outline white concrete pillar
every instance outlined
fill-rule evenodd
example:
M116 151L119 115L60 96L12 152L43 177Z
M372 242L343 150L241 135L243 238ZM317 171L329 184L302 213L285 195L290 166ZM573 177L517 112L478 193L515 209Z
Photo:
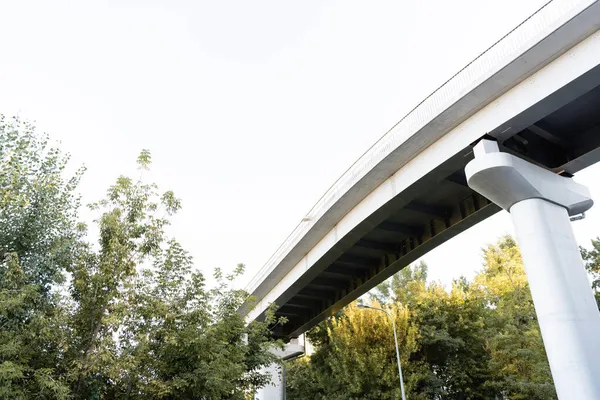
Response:
M565 178L506 153L500 153L495 142L484 140L475 146L475 159L467 165L465 172L470 187L510 212L514 223L541 331L558 397L562 400L569 399L600 399L600 315L586 273L568 216L587 211L593 203L586 188L569 178Z
M282 364L277 364L273 363L266 370L271 376L271 384L268 385L258 390L256 395L255 400L285 400L286 396L285 375L285 366Z
M596 303L591 290L566 209L542 199L528 199L515 204L510 210L515 226L542 334L557 392L561 399L600 399L600 320Z
M271 376L271 384L264 387L258 390L255 396L255 400L286 400L286 376L285 365L275 363L266 368L266 370ZM305 351L304 345L300 345L298 338L294 338L287 344L285 346L283 350L279 349L273 349L273 353L279 357L283 361L302 355Z

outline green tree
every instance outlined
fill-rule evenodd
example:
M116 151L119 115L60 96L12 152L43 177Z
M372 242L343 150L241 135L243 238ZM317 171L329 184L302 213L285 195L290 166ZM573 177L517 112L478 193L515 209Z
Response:
M592 287L597 302L600 308L600 238L596 238L595 240L591 240L592 248L590 249L580 248L582 256L585 263L586 268L591 277L592 281Z
M20 267L23 269L28 282L39 286L43 293L48 293L53 285L62 280L63 273L73 260L74 254L74 245L80 237L80 233L76 228L79 199L75 191L84 170L80 169L70 178L64 177L69 156L62 154L58 148L48 147L48 135L41 135L37 133L34 126L15 117L11 119L0 114L0 256L12 253L17 255Z
M409 341L403 343L403 370L408 397L414 399L552 399L556 396L519 250L514 240L504 236L495 244L484 249L484 267L472 283L463 277L455 281L449 290L437 283L427 283L427 267L424 263L402 270L386 283L376 289L373 298L385 300L390 308L403 310L404 332L411 332ZM384 379L382 372L393 368L394 358L381 358L380 354L389 354L388 339L374 335L385 321L376 319L364 323L351 307L333 319L320 324L308 335L317 351L309 357L290 363L288 375L290 399L369 398L388 398L393 395L389 391L394 381ZM370 356L379 364L376 368L368 362ZM342 347L340 343L353 343Z
M310 360L315 363L316 368L312 369L307 366L307 359L302 359L290 364L288 396L291 399L346 399L362 400L400 398L400 393L395 348L391 322L386 314L371 310L361 310L354 303L345 309L344 315L330 321L323 329L327 330L327 341ZM408 310L394 307L389 310L395 318L397 325L402 362L407 364L410 354L415 348L415 333L408 323Z
M273 315L264 322L247 325L237 311L246 298L244 291L231 289L230 282L244 270L241 264L232 275L224 277L220 270L216 270L217 286L207 288L202 273L194 270L191 257L176 240L168 237L165 230L172 216L181 208L181 202L169 191L160 194L156 185L121 177L108 191L106 199L90 206L101 214L95 222L100 233L98 250L87 245L74 267L71 294L76 305L71 327L74 334L72 353L76 368L72 371L74 394L79 398L104 398L108 397L172 399L243 399L249 391L268 383L267 376L259 371L261 367L276 360L268 350L273 344L268 327ZM151 162L149 153L145 150L138 159L139 169L146 170Z
M65 366L61 361L67 341L66 333L63 329L67 318L62 307L55 305L58 301L57 296L51 296L43 293L38 285L27 283L28 278L23 269L19 264L18 256L14 253L4 254L4 259L0 265L4 277L0 282L0 399L67 399L69 392L68 382L60 374Z
M41 399L66 398L69 392L67 382L63 374L67 365L64 358L69 336L64 328L67 316L62 297L55 289L64 281L64 273L76 256L77 243L82 233L76 223L79 200L74 191L84 170L79 170L69 179L64 178L68 158L57 149L49 147L47 135L38 135L33 125L16 118L7 118L0 114L0 398L7 399L37 398Z
M398 302L403 304L407 304L416 298L418 294L425 290L426 280L427 282L428 266L424 261L420 261L418 264L404 268L389 279L383 282L370 292L371 298L383 304Z
M76 222L79 199L74 193L82 171L77 171L72 179L63 179L68 157L47 146L47 137L38 135L32 125L0 117L0 353L0 399L245 399L252 391L268 382L268 375L260 372L262 367L276 360L269 350L277 344L267 327L274 322L274 313L269 312L266 321L247 324L237 311L248 295L232 288L231 281L244 270L242 265L226 277L219 269L215 274L217 284L208 288L201 273L194 268L191 257L166 231L172 217L182 204L171 191L160 192L156 185L120 176L104 199L90 206L98 215L91 228L98 229L98 244L85 242L86 227ZM147 170L151 163L150 153L144 150L138 159L140 170Z
M506 235L494 245L489 245L484 251L484 268L475 279L475 283L484 295L491 311L486 322L488 334L488 348L491 356L490 365L495 378L489 383L498 389L504 397L512 399L556 399L556 395L531 295L520 252L514 239Z
M411 362L421 367L418 372L407 378L414 388L416 398L431 399L485 399L494 398L495 393L486 386L491 377L488 365L490 357L485 348L485 324L488 313L484 302L477 292L455 284L449 292L443 286L433 283L412 300L411 321L419 333L417 343L419 348L411 357Z
M490 376L488 367L489 357L485 348L485 323L488 311L484 300L480 293L473 290L468 282L463 278L457 280L449 292L442 286L436 283L427 284L428 266L422 261L398 272L387 283L390 300L405 305L410 311L410 323L417 331L417 349L411 355L406 374L407 386L411 388L411 397L427 399L476 399L493 398L493 391L486 386ZM377 291L382 292L380 286Z

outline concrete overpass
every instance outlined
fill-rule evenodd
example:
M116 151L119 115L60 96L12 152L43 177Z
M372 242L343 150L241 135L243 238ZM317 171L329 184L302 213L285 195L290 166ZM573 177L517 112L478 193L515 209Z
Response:
M484 138L496 141L501 152L514 156L539 170L564 177L565 182L580 170L600 160L600 4L596 1L555 0L548 3L456 74L405 116L356 162L322 197L246 288L256 301L244 305L241 310L249 320L260 319L271 302L278 306L277 315L288 317L289 323L274 328L277 335L289 338L298 336L440 244L499 211L502 203L466 180L465 168L474 158L473 145ZM583 210L559 204L573 212Z

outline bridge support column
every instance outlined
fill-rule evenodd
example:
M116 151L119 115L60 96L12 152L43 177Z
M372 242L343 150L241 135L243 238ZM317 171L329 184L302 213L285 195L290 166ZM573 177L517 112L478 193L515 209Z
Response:
M255 400L286 400L286 376L285 365L276 363L269 366L266 370L271 376L271 384L264 387L258 390L255 397ZM273 353L279 357L284 361L298 356L304 354L305 350L304 346L299 344L298 339L291 339L289 343L285 345L284 350L274 349Z
M544 343L557 393L560 399L600 399L600 316L574 236L569 217L587 211L593 204L587 188L574 182L571 178L565 178L506 153L500 153L496 142L482 139L475 147L475 159L468 164L465 170L469 186L476 191L510 212L514 223Z
M275 363L266 368L265 372L269 373L271 377L271 383L268 385L258 390L255 397L255 400L267 400L271 399L276 400L285 400L286 396L285 369L285 365Z

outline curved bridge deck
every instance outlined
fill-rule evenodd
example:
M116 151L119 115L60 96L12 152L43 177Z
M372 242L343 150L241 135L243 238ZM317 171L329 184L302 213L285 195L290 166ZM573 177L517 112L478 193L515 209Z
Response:
M600 4L596 1L555 1L549 3L466 67L401 120L334 184L252 281L247 289L256 301L246 303L240 311L250 320L262 318L267 307L273 302L278 305L277 315L288 317L289 323L276 327L276 334L285 337L297 336L440 244L497 212L499 208L466 186L464 167L473 157L471 145L486 135L497 140L501 149L561 174L571 175L600 159Z

